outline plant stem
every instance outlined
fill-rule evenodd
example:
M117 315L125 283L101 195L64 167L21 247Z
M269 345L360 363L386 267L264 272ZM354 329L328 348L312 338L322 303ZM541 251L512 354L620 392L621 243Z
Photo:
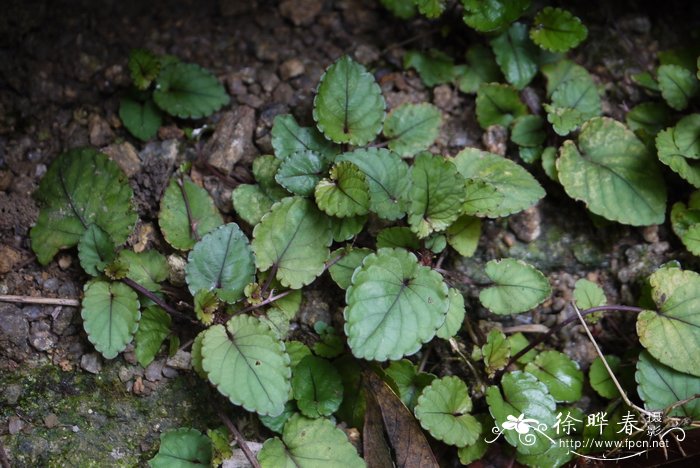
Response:
M189 201L184 185L184 181L181 174L177 181L177 183L180 189L184 202L189 223L191 234L195 241L199 241L200 237L197 231L196 221L194 221Z
M261 467L257 459L251 450L248 446L243 436L233 422L222 412L218 413L219 417L233 435L239 447L240 447L248 461L254 468L261 468Z
M129 278L123 278L121 281L138 293L143 295L151 300L168 313L175 318L195 324L200 325L200 323L189 316L178 311L168 304L161 298L138 283Z
M478 372L467 356L463 354L459 348L457 342L453 337L448 340L453 351L465 362L472 372L474 376L476 381L480 392L484 392L486 390L486 386L482 380Z
M35 304L53 305L77 307L80 307L80 300L76 299L54 298L50 298L26 296L0 295L0 302L16 303Z
M288 290L273 296L271 295L266 299L259 303L250 305L239 311L236 313L245 313L259 308L276 301L292 293L294 290Z

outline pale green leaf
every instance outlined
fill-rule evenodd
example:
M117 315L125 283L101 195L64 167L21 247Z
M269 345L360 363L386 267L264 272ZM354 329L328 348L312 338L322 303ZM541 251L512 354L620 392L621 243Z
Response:
M152 468L186 468L207 467L211 466L212 452L212 443L210 439L195 429L189 428L179 428L170 430L161 434L159 451L153 459L149 460L149 466Z
M511 139L516 145L527 147L537 147L543 144L546 137L546 133L544 129L544 123L541 117L534 115L527 115L519 117L513 122L513 126L511 134Z
M86 284L82 305L81 316L83 320L83 328L87 334L88 339L105 358L110 359L116 357L119 352L123 351L132 340L137 329L140 317L138 296L131 288L124 284L101 281L93 281Z
M428 386L436 377L432 374L418 371L415 365L407 359L403 359L399 361L392 361L384 371L391 379L395 385L400 399L412 412L421 393L426 386Z
M590 77L582 77L564 81L555 89L551 97L552 105L544 105L548 113L547 119L553 126L556 133L563 136L569 133L589 119L601 114L601 103L596 86Z
M493 49L496 60L502 71L507 81L518 89L522 89L529 84L536 74L538 70L537 57L538 53L537 49L530 39L526 25L521 23L514 23L508 30L490 41Z
M541 156L542 162L542 167L546 175L552 180L556 182L559 181L557 168L556 166L557 152L557 148L550 146L544 149Z
M442 116L440 110L432 104L426 103L416 104L406 103L392 110L388 115L384 123L383 133L388 140L388 148L404 157L409 157L430 147L438 136L442 120Z
M202 363L203 359L202 352L202 344L203 340L206 330L198 333L193 342L191 350L191 359L192 367L199 376L204 379L207 379L207 375L203 367Z
M199 320L205 325L212 325L214 318L214 314L221 304L221 302L214 291L205 289L200 289L195 293L193 298L195 314L198 320Z
M361 65L355 62L347 56L343 56L328 68L321 78L314 101L313 116L320 131L328 138L337 143L347 143L358 146L372 141L381 130L385 112L385 102L380 89L373 76Z
M308 127L300 127L293 116L289 114L275 116L271 133L271 143L274 149L275 157L281 159L285 159L295 153L303 151L309 151L318 154L325 158L330 158L339 152L338 147L324 137L316 128Z
M232 199L233 207L239 217L251 226L255 226L270 209L277 200L265 193L259 185L241 184L236 187L232 193Z
M458 449L458 457L461 464L466 466L473 462L481 459L486 453L491 446L491 445L486 442L486 437L479 437L473 444L467 445ZM493 420L488 414L481 413L474 416L481 425L482 428L481 433L484 435L492 434Z
M591 308L605 305L607 300L603 290L599 285L586 279L580 279L576 281L573 295L577 307L582 311Z
M583 374L578 364L566 355L557 351L549 350L538 354L536 358L525 366L525 371L535 375L542 382L546 385L551 396L558 402L574 402L579 401L582 395L583 378Z
M693 255L700 256L700 209L691 208L690 206L686 207L682 202L678 202L673 205L670 216L672 228L674 232L681 240L685 246Z
M524 147L522 146L518 148L518 152L520 159L529 164L533 164L540 159L544 150L543 146L529 147Z
M134 136L143 141L147 141L155 137L162 123L162 115L159 109L151 99L141 103L129 98L124 98L120 101L119 116L126 129Z
M534 43L544 49L554 52L565 52L577 46L587 38L588 32L587 28L583 25L580 19L567 10L549 7L545 7L535 17L530 32L530 36Z
M291 389L290 382L291 374L289 357L282 342L277 339L269 327L256 318L246 315L236 315L224 325L214 325L205 332L202 343L203 367L211 383L234 404L243 406L246 410L272 416L279 415L283 411Z
M589 379L591 387L602 397L608 399L618 398L620 394L603 362L601 358L597 357L591 364L589 372ZM621 364L620 358L614 355L606 355L605 358L608 365L611 369L614 375L618 377Z
M408 250L418 250L420 247L420 241L410 228L402 226L395 226L383 229L378 234L376 240L377 248L390 247L395 247L404 248Z
M403 63L404 69L413 68L417 71L422 81L426 86L431 88L437 85L450 82L455 78L456 72L453 59L445 53L435 49L431 49L425 53L413 50L409 50L404 54Z
M510 343L503 332L499 328L494 328L489 333L487 337L487 342L482 346L481 350L487 373L492 377L498 371L505 367L511 355Z
M478 87L476 102L476 117L481 127L485 129L492 125L500 125L505 127L509 126L514 119L520 116L527 114L527 109L524 103L520 99L519 95L516 89L509 85L497 83L485 83Z
M151 250L138 253L124 249L119 254L119 259L128 266L127 277L149 290L155 292L160 291L161 287L159 283L163 282L168 278L169 272L167 261L165 257L157 251Z
M438 18L442 14L445 9L446 5L446 0L413 0L419 11L428 18L433 19Z
M680 401L691 398L697 394L700 388L700 376L682 373L662 364L655 359L646 351L642 351L637 362L637 367L635 378L638 385L638 392L647 409L654 411L662 411ZM696 420L700 419L700 399L696 399L673 409L668 415Z
M682 118L675 126L659 132L656 138L656 144L659 160L668 166L676 173L695 187L700 188L700 142L700 114L691 114Z
M466 24L480 32L486 32L495 31L506 27L519 18L521 14L525 12L530 4L530 0L462 0L465 12L464 16L464 20Z
M209 116L224 106L228 104L230 100L222 84L208 71L195 64L181 63L175 63L163 67L156 80L156 88L153 94L153 99L159 107L169 114L181 118L199 118Z
M136 357L140 365L145 368L152 362L164 341L170 333L171 318L167 313L157 306L152 306L143 310L136 334L134 338L136 345L135 351Z
M448 293L448 297L449 305L445 320L441 327L437 330L436 335L440 338L448 340L457 334L460 330L463 324L466 313L464 298L462 294L455 288L449 288Z
M700 82L692 72L686 68L678 65L661 65L657 71L658 80L662 95L664 99L670 107L676 110L683 110L688 106L690 99L700 92Z
M93 276L98 276L105 268L110 263L115 259L115 246L108 234L95 224L91 224L82 235L78 244L78 254L82 268L89 274Z
M643 72L631 75L631 78L634 83L654 93L659 93L660 91L658 81L654 78L650 72Z
M363 172L351 162L342 161L332 167L328 178L322 179L316 186L314 193L317 206L328 215L338 217L350 217L364 215L369 212L370 195L368 185Z
M502 76L491 49L481 44L476 44L470 47L466 54L467 65L463 65L458 68L457 84L461 92L472 94L476 92L481 84L501 81Z
M447 230L447 240L451 247L455 249L459 254L465 257L471 257L476 251L481 233L481 222L480 218L467 215L461 215Z
M291 382L293 394L299 409L305 417L315 418L331 415L338 409L343 398L343 386L337 370L325 359L309 355L303 358L294 368Z
M316 184L321 180L323 173L328 169L328 162L320 154L307 150L306 150L289 155L282 163L276 176L276 181L286 189L295 194L304 196L313 195Z
M542 273L532 266L522 261L510 258L499 260L492 260L487 263L485 269L486 274L495 284L481 291L479 297L482 304L494 313L504 315L524 312L534 308L548 298L551 293L551 288L547 279Z
M356 357L381 361L400 358L417 352L422 344L433 338L438 328L443 324L448 308L448 289L439 274L427 267L420 265L414 255L402 249L379 249L377 253L368 255L352 277L352 284L346 291L345 328L349 346Z
M569 60L560 60L560 61L542 66L542 72L547 80L546 92L548 97L551 97L555 90L565 83L571 80L582 79L591 79L591 76L585 68Z
M346 289L350 286L353 273L358 266L360 266L365 257L373 252L369 249L365 248L359 248L348 247L334 251L329 257L333 259L340 255L344 256L329 268L329 272L334 282L342 289Z

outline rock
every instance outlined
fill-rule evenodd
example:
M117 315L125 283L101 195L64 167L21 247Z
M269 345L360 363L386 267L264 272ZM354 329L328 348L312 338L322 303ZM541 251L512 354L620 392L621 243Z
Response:
M167 261L169 270L169 279L170 283L174 286L185 286L185 269L187 262L184 258L176 254L172 254L167 257Z
M322 321L328 324L332 323L332 318L329 305L325 299L326 295L325 292L317 290L310 290L308 291L304 291L303 300L297 316L299 321L307 326L312 327L317 321Z
M30 350L28 342L29 332L29 325L25 318L22 310L12 304L0 303L0 343L0 347L3 351L4 357L18 361L23 361L26 357Z
M371 45L366 44L362 44L357 47L354 53L355 59L360 63L364 65L368 65L374 62L378 61L381 55L379 49Z
M129 178L139 172L141 168L141 160L133 145L128 142L123 142L110 145L101 149L101 151L109 156L114 161L115 161Z
M14 416L10 416L8 423L8 430L10 435L14 435L18 433L23 429L25 425L24 421L17 416L12 415Z
M0 275L8 273L13 271L14 267L22 260L22 256L20 252L11 247L7 245L2 244L0 247Z
M2 399L5 404L9 405L13 405L17 404L22 392L23 388L21 384L9 384L5 386L2 392Z
M49 278L42 284L43 288L48 291L53 292L57 290L59 288L60 284L57 278Z
M162 370L162 373L163 377L170 379L174 378L178 376L178 372L177 370L173 368L168 366L164 366Z
M68 269L71 266L72 262L72 258L70 255L66 254L61 254L58 259L58 264L61 269L64 270Z
M102 367L100 355L97 353L90 353L82 355L80 362L80 365L82 369L93 374L98 374L101 370Z
M118 375L118 376L121 382L126 382L132 379L134 375L134 370L128 367L122 366L119 368Z
M91 145L99 147L109 144L116 137L108 122L99 115L97 114L91 114L88 120L89 140Z
M169 125L160 127L157 134L159 139L164 140L169 140L173 139L178 140L182 139L185 135L184 131L177 126L173 124L174 125Z
M10 186L12 182L13 176L11 171L7 170L0 170L0 191L6 191Z
M305 66L301 60L297 58L290 58L282 63L279 68L280 77L285 81L299 76L303 74L305 70Z
M284 0L279 7L280 14L297 26L304 25L310 25L321 11L324 3L322 0Z
M524 242L532 242L541 236L541 216L539 208L535 205L521 212L514 215L509 218L509 226L520 240Z
M500 125L492 125L487 128L482 137L482 141L487 151L498 155L505 156L507 147L508 134L508 130L504 127Z
M642 233L644 240L649 243L657 243L660 241L659 236L659 225L653 225L651 226L647 226L643 228Z
M279 77L273 71L267 70L261 70L259 74L259 79L263 90L267 93L271 93L276 87L280 81Z
M145 371L144 376L148 381L155 382L162 380L162 372L164 364L164 360L155 360L146 367Z
M47 351L55 346L58 338L50 331L51 329L50 323L46 320L39 320L31 323L29 342L37 351Z
M72 323L77 311L77 309L73 307L68 307L62 306L56 308L57 312L53 316L53 321L52 328L55 333L59 335L62 335L68 330Z
M189 352L182 350L178 350L175 355L167 359L166 364L171 367L175 369L183 370L187 370L191 369L191 355Z
M52 309L50 307L34 305L27 305L22 310L24 315L29 322L34 321L43 318L50 317Z
M240 448L236 448L232 450L231 457L227 459L223 460L222 468L249 468L251 465L247 458L243 452ZM256 442L250 441L246 441L246 444L255 456L261 449L263 444Z
M253 137L255 126L255 111L249 106L240 106L234 111L224 113L211 139L207 144L204 151L210 164L226 174L230 173L234 166L240 162L245 165L250 165L257 154L257 150L253 143Z
M256 4L253 2L248 2L237 0L219 0L219 11L221 15L225 17L230 16L234 16L251 11Z
M440 109L446 112L450 111L458 106L460 100L457 92L449 85L443 84L434 88L433 93L433 103Z
M59 420L56 414L52 413L47 414L43 419L44 424L46 428L51 429L59 425Z

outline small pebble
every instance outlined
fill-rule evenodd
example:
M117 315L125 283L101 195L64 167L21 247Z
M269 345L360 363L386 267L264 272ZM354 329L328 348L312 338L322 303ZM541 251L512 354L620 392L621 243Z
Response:
M305 70L304 64L297 58L292 58L285 61L280 65L279 72L282 80L288 80L299 76L303 74Z
M80 365L82 369L88 372L95 374L100 373L102 365L100 361L100 356L96 353L90 353L88 354L84 354L81 358Z

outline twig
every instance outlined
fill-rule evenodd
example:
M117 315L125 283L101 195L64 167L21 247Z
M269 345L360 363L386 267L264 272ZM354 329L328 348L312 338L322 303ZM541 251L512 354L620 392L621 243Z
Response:
M222 412L218 413L219 417L233 435L238 445L241 449L249 462L254 468L261 468L261 467L257 459L251 450L248 446L245 440L240 432L232 421Z
M507 327L505 327L501 330L505 333L515 333L519 332L530 333L549 333L550 329L546 326L541 324L524 324L522 325L518 325Z
M80 307L80 300L76 299L54 298L50 298L26 296L0 295L0 302L33 304L56 305L63 306Z
M192 322L190 323L201 325L198 321L187 315L178 311L168 304L161 298L138 283L129 278L124 278L120 280L137 292L148 298L172 316L183 321Z
M259 303L250 305L239 311L236 313L245 313L259 308L276 301L292 293L294 290L288 290L276 295L271 295L266 299Z
M184 202L189 223L191 234L195 241L199 241L200 237L197 231L197 223L194 221L188 197L184 185L184 181L181 174L177 181L177 183L180 189Z
M461 352L455 339L451 337L448 341L453 351L465 362L472 372L477 382L478 387L480 392L485 392L486 386L483 382L478 372L469 359Z
M700 399L700 393L697 393L690 397L683 400L678 401L672 405L666 408L664 412L668 414L676 408L684 405L694 400L699 399Z
M8 457L1 439L0 440L0 466L3 468L11 468L11 465Z

